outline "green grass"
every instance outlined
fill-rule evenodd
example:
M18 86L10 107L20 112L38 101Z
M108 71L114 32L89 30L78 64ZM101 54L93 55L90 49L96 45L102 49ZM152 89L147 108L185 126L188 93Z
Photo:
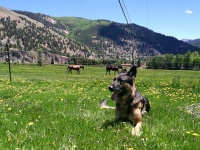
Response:
M73 30L71 30L73 29L69 27L71 26L67 26L69 29L68 30L74 31L81 30L86 30L93 26L100 25L108 25L109 23L109 21L103 20L91 20L83 18L69 17L56 17L55 19L59 20L61 24L66 25L70 25L76 28Z
M103 98L107 99L108 105L114 106L114 102L110 100L110 93L107 88L114 76L112 71L111 75L105 75L105 67L95 67L85 66L85 70L81 70L81 74L76 74L73 70L73 74L66 73L66 66L47 66L25 65L11 65L12 73L12 82L9 81L8 65L0 63L0 149L7 150L13 149L26 150L30 149L35 150L48 149L62 150L75 149L80 150L84 149L89 150L104 149L115 150L187 150L196 150L200 149L200 119L198 113L200 110L200 72L196 71L149 70L139 69L137 74L136 85L140 92L150 99L151 105L150 113L143 118L143 134L139 137L135 137L130 134L132 126L128 123L111 124L114 118L114 110L100 109L99 104Z

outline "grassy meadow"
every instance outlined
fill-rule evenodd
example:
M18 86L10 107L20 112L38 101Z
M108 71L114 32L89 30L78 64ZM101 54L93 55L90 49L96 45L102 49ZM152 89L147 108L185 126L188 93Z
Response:
M103 98L107 99L107 104L114 107L114 102L110 100L111 93L107 87L111 83L114 76L112 71L110 76L105 74L105 67L97 67L85 66L85 70L81 70L81 74L76 74L75 70L71 75L66 72L66 66L53 66L21 65L11 64L12 76L12 82L10 82L8 68L8 64L0 64L0 150L107 150L200 150L200 71L153 70L138 69L136 81L136 85L140 92L150 100L151 104L151 108L150 113L144 116L141 136L137 137L131 135L131 124L124 122L117 124L113 124L114 116L114 110L104 109L100 109L99 104Z

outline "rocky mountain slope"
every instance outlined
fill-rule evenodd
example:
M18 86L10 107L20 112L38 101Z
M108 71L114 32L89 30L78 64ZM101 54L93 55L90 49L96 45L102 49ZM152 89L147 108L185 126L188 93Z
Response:
M55 59L57 55L61 56L66 61L57 61L58 63L67 61L69 60L65 58L70 58L75 57L79 58L100 59L124 59L129 60L138 56L145 57L169 53L172 54L183 54L189 51L199 51L199 48L178 40L173 37L166 36L135 24L126 25L106 20L90 20L81 18L61 17L55 18L44 14L15 10L9 10L0 6L0 60L5 60L1 57L5 57L6 43L9 43L9 47L11 51L25 51L32 54L32 57L37 57L37 51L42 50L45 54L49 53L54 61L58 59ZM22 61L22 56L18 60ZM18 56L11 56L14 57Z

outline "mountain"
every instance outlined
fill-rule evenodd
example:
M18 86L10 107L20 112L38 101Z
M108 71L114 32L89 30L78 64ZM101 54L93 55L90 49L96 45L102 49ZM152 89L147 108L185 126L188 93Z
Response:
M9 37L9 42L10 50L36 51L41 48L44 52L48 52L52 54L59 54L65 56L71 56L75 55L80 57L85 55L83 46L75 41L73 41L66 36L67 32L63 27L61 24L57 24L52 17L46 15L30 13L30 14L34 14L30 17L15 12L2 7L0 7L0 51L4 51L6 42L7 42ZM34 16L38 16L37 18L44 18L42 19L46 21L39 21L33 17ZM87 50L88 53L93 54L90 50Z
M44 14L18 10L9 10L0 6L0 52L4 52L6 43L9 38L9 44L10 50L17 51L24 51L29 52L33 51L37 52L39 49L46 53L49 53L53 55L62 55L70 58L75 57L83 57L93 59L93 58L116 59L122 58L125 59L129 59L132 57L144 56L142 57L164 54L183 54L189 51L199 51L200 49L185 42L177 40L176 38L153 32L153 31L135 24L123 24L107 20L92 20L75 17L53 17Z
M194 40L183 40L184 42L188 42L187 43L200 48L200 39L196 39Z
M133 52L137 56L153 56L159 54L168 54L166 53L175 54L183 54L189 51L195 51L200 49L190 45L182 41L180 41L173 37L163 35L163 34L153 32L153 31L138 25L134 24L122 24L106 20L98 20L94 21L92 20L88 20L81 18L60 17L55 19L65 26L69 31L69 36L77 41L86 45L91 49L95 48L95 50L99 52L97 53L104 52L106 48L109 49L109 53L114 54L118 53L120 55L125 54L129 54Z

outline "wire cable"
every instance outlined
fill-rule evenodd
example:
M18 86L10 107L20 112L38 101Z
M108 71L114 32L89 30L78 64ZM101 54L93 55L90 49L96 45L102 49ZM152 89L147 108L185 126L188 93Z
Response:
M120 0L118 0L119 3L123 13L125 18L127 22L127 24L129 24L125 13L121 3Z
M126 13L128 17L129 21L130 24L131 22L131 20L128 12L126 6L124 2L124 0L122 0L124 7L126 11Z
M146 25L148 29L148 4L147 0L146 1L146 15L147 21L147 25Z

